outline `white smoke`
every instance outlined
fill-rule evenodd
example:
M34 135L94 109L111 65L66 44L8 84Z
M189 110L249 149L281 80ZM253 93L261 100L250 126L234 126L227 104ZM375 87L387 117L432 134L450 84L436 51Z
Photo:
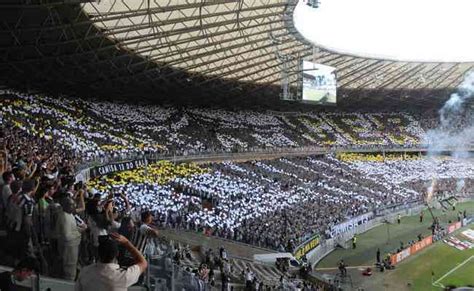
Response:
M469 105L469 101L474 98L474 70L466 74L463 81L460 85L455 93L451 94L449 99L439 111L440 119L440 123L438 128L428 131L425 137L425 144L428 144L428 156L435 157L440 150L448 150L453 158L460 159L465 159L470 157L469 148L474 142L474 122ZM434 188L436 184L436 179L434 178L431 184L427 189L427 203L431 200L433 196ZM458 194L464 187L465 183L463 179L457 181L456 189ZM433 173L437 170L433 168Z
M471 110L468 105L470 100L474 98L474 70L467 74L455 93L451 94L449 99L439 111L440 117L440 124L438 128L428 131L426 135L425 140L429 147L429 155L434 155L438 149L450 149L452 157L459 158L464 158L469 157L468 149L474 141L474 123L471 114Z
M434 194L436 185L437 183L437 179L434 177L431 182L427 189L427 194L425 198L425 201L429 203L431 202Z
M457 181L456 186L456 192L459 193L462 191L465 185L465 183L464 179L461 179Z

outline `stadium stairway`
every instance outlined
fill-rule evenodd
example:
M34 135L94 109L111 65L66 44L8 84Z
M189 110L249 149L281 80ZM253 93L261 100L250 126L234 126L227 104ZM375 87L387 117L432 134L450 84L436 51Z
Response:
M243 279L243 274L248 266L252 272L256 275L257 279L262 281L265 283L272 285L279 281L283 273L275 267L254 262L237 258L231 258L230 261L234 271L233 273L237 275Z

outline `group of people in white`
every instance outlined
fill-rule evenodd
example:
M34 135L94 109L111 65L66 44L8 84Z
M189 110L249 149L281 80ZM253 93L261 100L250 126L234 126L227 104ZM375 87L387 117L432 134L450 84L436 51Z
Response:
M72 214L76 211L87 214L88 219L101 208L111 223L111 229L127 231L127 223L116 218L121 213L149 213L143 223L147 225L153 222L166 227L187 229L281 251L292 251L301 243L315 234L329 237L331 228L349 219L381 207L422 200L426 190L466 192L473 187L474 167L472 159L438 158L424 158L409 160L368 161L364 160L344 161L332 155L284 158L257 161L212 163L200 166L208 169L197 174L177 176L153 182L147 179L139 183L124 179L114 179L114 174L109 175L100 189L86 189L70 181L74 173L74 166L84 161L110 157L121 159L135 155L140 158L146 153L171 153L184 154L212 151L224 151L313 146L344 146L419 145L425 131L415 117L405 113L316 113L312 112L287 114L270 112L213 110L209 109L182 109L145 105L130 105L106 102L52 98L9 92L0 99L2 132L7 137L2 140L2 202L3 217L11 202L17 204L25 222L32 221L34 210L57 205L63 224L58 224L63 232L59 239L59 253L70 262L62 266L67 278L75 278L78 253L72 259L66 255L67 248L79 251L83 229L100 229L100 221L84 221ZM19 249L29 254L34 236L29 232L19 239ZM37 227L31 222L27 229L20 223L20 232ZM134 274L133 282L145 268L143 264ZM130 247L126 239L115 237L122 245ZM72 233L74 245L67 245L67 239ZM92 246L98 248L100 233Z
M105 195L109 190L127 193L132 204L140 208L155 210L160 223L169 227L184 228L283 251L292 249L311 235L329 233L331 227L352 217L369 212L376 208L408 202L422 201L427 188L434 177L428 169L437 169L437 179L444 185L455 183L460 171L467 186L471 185L474 175L472 162L452 159L426 159L373 162L364 161L344 162L330 155L299 158L284 158L273 160L238 163L228 162L207 165L211 170L203 174L174 178L167 185L151 184L137 185L124 183L110 186L101 195Z
M53 139L88 160L110 157L119 159L133 155L137 156L152 153L185 155L212 152L251 151L265 149L304 147L418 145L422 140L425 130L416 117L406 113L332 113L300 112L294 113L250 111L246 110L234 111L218 109L184 108L176 108L145 104L137 105L92 100L57 98L4 91L0 101L3 119L13 121L15 125L30 133L48 139Z

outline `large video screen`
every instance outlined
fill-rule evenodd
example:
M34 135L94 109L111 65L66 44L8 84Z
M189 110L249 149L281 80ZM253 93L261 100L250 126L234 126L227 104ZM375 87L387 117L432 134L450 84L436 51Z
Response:
M308 61L303 61L303 84L302 101L326 105L335 105L337 101L336 95L337 91L336 68L320 64L313 63Z

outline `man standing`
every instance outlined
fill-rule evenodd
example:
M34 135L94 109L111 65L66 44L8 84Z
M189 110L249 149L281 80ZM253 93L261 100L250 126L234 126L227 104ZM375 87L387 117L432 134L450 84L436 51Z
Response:
M254 274L250 269L248 265L244 274L245 275L246 285L245 290L252 290L252 285L254 277Z
M2 216L1 218L0 216L0 223L4 219L4 215L5 216L9 198L12 194L12 191L10 187L11 183L15 180L13 172L10 171L2 173L2 178L4 182L4 183L1 189L0 206L0 212Z
M23 181L23 185L22 187L23 193L20 197L18 206L21 210L21 214L22 218L21 223L21 228L19 242L19 249L18 249L20 256L33 255L33 243L32 239L34 234L33 223L33 212L36 204L33 198L36 191L35 180L27 179Z
M380 254L380 248L378 248L376 254L376 258L377 264L380 264L381 261L380 256L381 252Z
M10 189L10 185L14 180L15 182L15 175L13 175L13 172L6 172L2 174L3 181L2 190L2 200L1 202L4 207L8 206L7 205L8 197L10 197L11 194L12 196L12 190Z
M125 291L131 286L137 282L140 276L147 269L147 262L143 256L133 244L123 236L113 232L110 236L112 238L102 240L99 245L99 262L85 267L81 272L75 286L75 291L103 290L114 291ZM125 247L133 257L136 263L126 269L121 268L116 262L118 254L118 247L117 243Z
M339 266L338 266L341 276L344 277L347 275L347 271L346 267L345 262L341 259L339 263Z
M227 260L227 252L223 246L219 249L220 255L221 262L223 260Z
M421 224L423 221L423 214L424 216L423 211L421 211L420 213L420 217L419 220Z
M62 261L63 273L64 279L71 280L75 280L76 276L77 263L78 261L79 247L81 240L81 235L80 231L85 230L85 224L77 225L75 216L73 214L75 207L74 201L69 197L65 196L61 202L62 207L62 211L60 211L56 224L56 233L58 237L58 252Z
M400 224L401 222L401 216L399 213L397 216L397 223Z
M352 246L354 250L356 247L357 238L355 234L354 235L352 239Z
M148 211L144 211L141 215L141 219L142 223L141 225L135 234L134 239L134 244L140 252L145 253L149 243L151 242L149 238L158 237L159 233L157 229L153 227L152 223L154 218L152 212Z

